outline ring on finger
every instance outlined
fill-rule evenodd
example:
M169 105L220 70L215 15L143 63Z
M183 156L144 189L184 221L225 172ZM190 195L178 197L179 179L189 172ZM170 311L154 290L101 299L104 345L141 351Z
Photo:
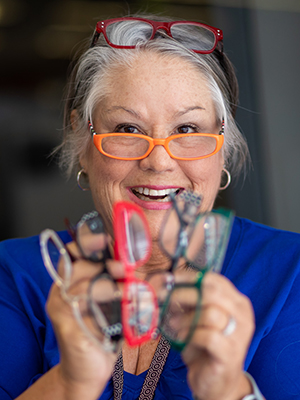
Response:
M234 317L230 316L228 322L226 326L223 330L222 332L224 336L230 336L235 330L237 325L236 321Z

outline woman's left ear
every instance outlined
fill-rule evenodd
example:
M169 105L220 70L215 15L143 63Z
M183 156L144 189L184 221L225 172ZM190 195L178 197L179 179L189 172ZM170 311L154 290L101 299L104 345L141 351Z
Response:
M85 173L89 172L87 170L86 155L85 153L81 153L80 157L79 155L79 159L80 169L82 169Z

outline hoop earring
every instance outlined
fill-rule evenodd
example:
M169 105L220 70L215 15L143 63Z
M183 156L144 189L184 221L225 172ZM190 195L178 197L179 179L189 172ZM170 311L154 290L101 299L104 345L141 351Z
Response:
M222 172L224 171L227 177L227 181L225 185L224 186L220 186L219 190L225 190L230 185L231 181L231 175L229 171L225 168L224 169L223 167Z
M77 184L79 188L83 191L87 191L91 189L88 187L83 187L80 183L80 179L82 174L85 174L86 176L85 180L86 179L88 182L88 176L84 170L84 168L83 168L78 172L77 177Z

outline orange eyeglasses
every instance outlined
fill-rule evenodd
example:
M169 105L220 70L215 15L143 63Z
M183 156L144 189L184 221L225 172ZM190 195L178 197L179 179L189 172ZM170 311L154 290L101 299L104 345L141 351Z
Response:
M224 119L219 134L203 133L181 134L172 135L164 139L157 139L141 134L119 133L112 133L100 134L96 133L91 122L88 122L93 139L94 144L100 153L108 157L121 160L140 160L145 158L150 154L154 147L158 145L163 146L171 158L178 160L200 160L214 155L222 148L224 141Z

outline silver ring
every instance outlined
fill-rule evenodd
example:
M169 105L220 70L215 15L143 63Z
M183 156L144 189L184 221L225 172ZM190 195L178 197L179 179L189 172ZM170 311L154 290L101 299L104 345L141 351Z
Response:
M226 326L222 332L224 336L228 336L232 334L235 330L237 325L235 318L234 319L231 315Z

